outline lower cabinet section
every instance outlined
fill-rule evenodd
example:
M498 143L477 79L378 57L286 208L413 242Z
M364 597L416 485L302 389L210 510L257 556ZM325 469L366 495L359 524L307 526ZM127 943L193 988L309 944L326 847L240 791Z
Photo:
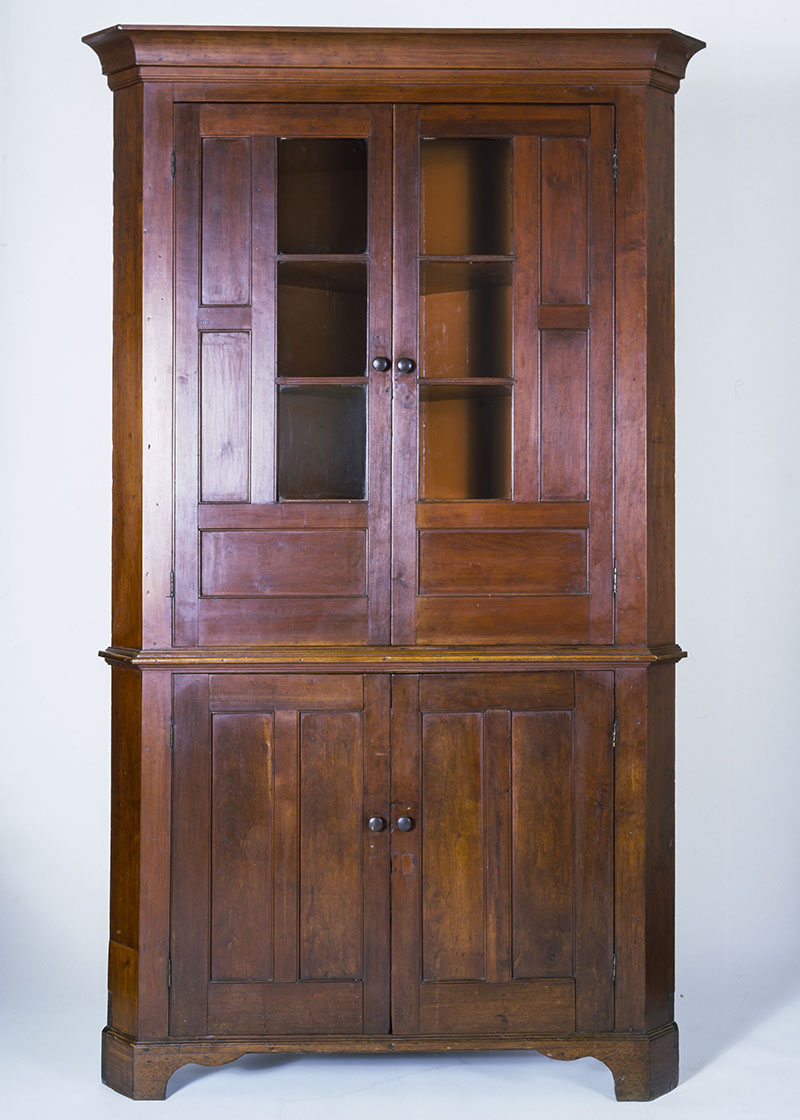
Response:
M211 670L115 667L112 793L112 907L109 1024L104 1037L105 1080L117 1090L140 1099L163 1097L170 1073L187 1062L219 1064L251 1052L388 1051L530 1048L557 1058L596 1056L613 1069L619 1099L649 1099L669 1090L677 1080L677 1032L672 1020L673 770L673 665L576 667L529 664L520 668L385 672L311 668ZM648 805L661 806L647 827Z
M172 809L170 1036L323 1035L453 1036L540 1032L607 1031L613 1029L613 809L612 768L613 672L526 672L415 675L225 673L175 675Z

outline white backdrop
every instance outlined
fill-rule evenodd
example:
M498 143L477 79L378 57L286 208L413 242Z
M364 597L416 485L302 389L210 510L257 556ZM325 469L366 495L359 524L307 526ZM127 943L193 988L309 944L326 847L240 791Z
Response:
M800 1039L797 675L798 592L797 429L800 401L796 335L800 246L798 143L800 8L786 0L561 1L557 6L508 0L404 0L403 4L342 0L336 5L299 0L290 7L244 0L65 0L5 0L0 31L2 162L2 467L2 806L0 810L0 1103L9 1117L117 1117L146 1109L202 1118L229 1104L241 1117L334 1118L360 1112L470 1120L499 1107L570 1117L632 1115L789 1118L798 1115L790 1095ZM446 26L675 27L710 43L692 62L676 103L678 639L691 655L678 669L678 1019L682 1029L683 1084L655 1105L613 1105L610 1074L591 1059L567 1066L530 1055L249 1059L222 1070L180 1072L168 1105L130 1104L99 1085L99 1033L105 1015L108 789L108 669L95 657L109 630L112 98L81 35L118 22Z

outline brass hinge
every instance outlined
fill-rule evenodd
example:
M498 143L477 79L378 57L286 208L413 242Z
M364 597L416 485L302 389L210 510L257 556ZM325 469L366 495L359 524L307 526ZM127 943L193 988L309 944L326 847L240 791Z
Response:
M176 175L176 151L173 149L171 153L171 175L174 179Z
M616 750L617 740L617 731L618 725L615 719L612 725L611 740L611 749L613 754Z
M175 574L174 570L171 570L170 575L170 597L173 598L175 597Z
M611 983L615 983L616 979L617 969L617 957L615 951L612 955Z
M613 181L616 185L618 178L618 150L616 146L612 150L612 171Z
M618 577L617 568L615 564L612 573L612 597L616 598L617 592L617 587Z
M172 970L171 957L168 957L167 962L167 983L168 989L171 989L172 979Z
M174 721L171 721L169 725L169 749L171 753L174 749Z

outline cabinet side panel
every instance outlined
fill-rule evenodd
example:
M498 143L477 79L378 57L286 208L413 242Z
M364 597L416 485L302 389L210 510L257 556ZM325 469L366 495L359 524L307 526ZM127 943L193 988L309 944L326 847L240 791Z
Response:
M674 400L674 96L659 90L649 89L647 109L648 241L647 304L647 497L648 521L647 564L647 641L653 644L675 642L674 620L675 604L674 577L675 546L674 523L674 443L675 439Z
M112 671L111 845L110 914L110 940L108 966L109 1026L130 1034L136 1034L138 1022L138 980L141 774L140 755L142 702L140 673L116 667Z
M138 950L139 942L138 918L141 786L141 722L142 710L141 677L137 671L115 667L112 671L112 726L110 935L113 942Z
M142 625L141 583L142 579L142 543L141 539L142 417L141 369L142 353L142 237L143 86L136 85L116 91L114 98L114 195L113 431L112 612L112 644L138 649L141 645Z
M647 892L647 931L646 964L647 973L646 1028L652 1029L671 1021L674 1013L674 903L675 881L674 854L674 694L675 665L659 665L648 670L648 724L647 845L646 868Z

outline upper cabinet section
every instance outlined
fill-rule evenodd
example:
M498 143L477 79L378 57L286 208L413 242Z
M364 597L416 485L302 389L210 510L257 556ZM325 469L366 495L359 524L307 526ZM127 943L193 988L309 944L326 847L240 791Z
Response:
M88 36L116 93L114 645L134 648L316 646L558 646L662 644L672 642L672 96L699 41L671 31L429 31L119 27Z

